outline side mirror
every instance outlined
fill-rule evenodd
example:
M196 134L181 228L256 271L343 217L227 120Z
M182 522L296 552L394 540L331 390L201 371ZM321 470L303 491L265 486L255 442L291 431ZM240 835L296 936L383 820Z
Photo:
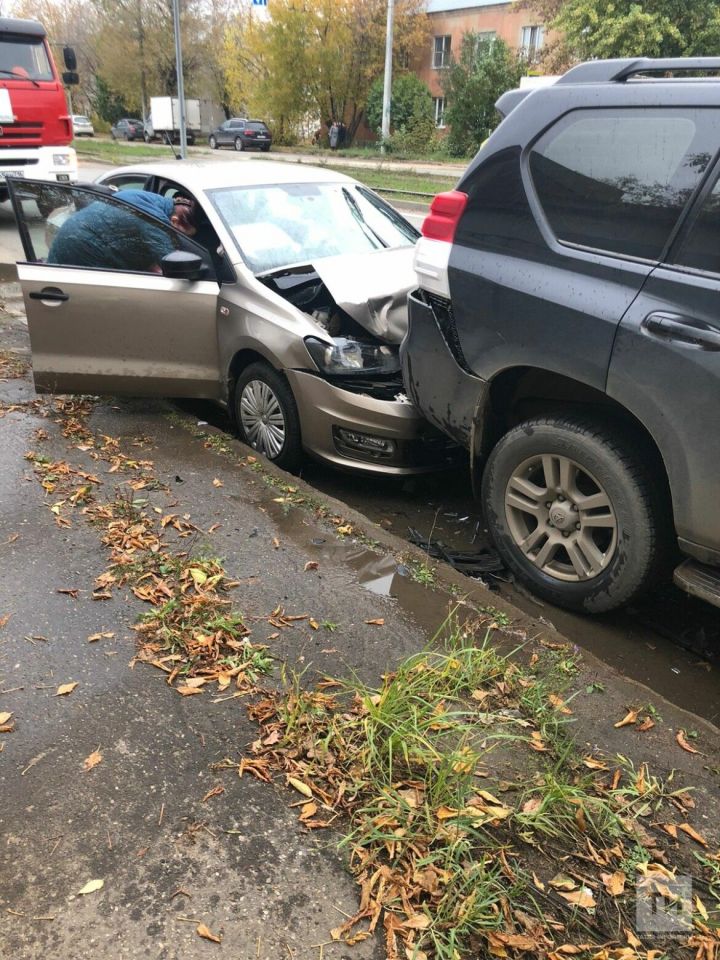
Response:
M162 276L171 279L179 279L191 281L201 279L204 272L204 266L203 259L195 253L181 250L176 250L162 258L161 264Z
M79 76L77 72L67 71L62 73L62 79L63 83L67 86L79 84Z
M77 58L73 47L65 46L63 49L63 57L65 66L67 71L73 72L77 71Z

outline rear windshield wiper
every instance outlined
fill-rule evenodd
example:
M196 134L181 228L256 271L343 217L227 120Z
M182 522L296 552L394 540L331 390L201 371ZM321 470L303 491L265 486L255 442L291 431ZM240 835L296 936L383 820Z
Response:
M343 186L342 192L353 214L368 238L372 240L374 238L383 248L387 248L388 244L375 232L365 219L357 202L348 189Z
M0 74L10 76L16 79L25 80L32 82L35 86L40 87L40 85L38 81L28 75L24 76L12 70L0 69Z

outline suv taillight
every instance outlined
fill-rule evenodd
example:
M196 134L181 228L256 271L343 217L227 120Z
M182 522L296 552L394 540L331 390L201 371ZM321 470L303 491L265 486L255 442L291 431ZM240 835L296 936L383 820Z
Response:
M430 211L423 223L421 231L423 236L427 238L452 243L454 238L457 226L467 204L468 195L462 192L454 190L437 195L432 202Z

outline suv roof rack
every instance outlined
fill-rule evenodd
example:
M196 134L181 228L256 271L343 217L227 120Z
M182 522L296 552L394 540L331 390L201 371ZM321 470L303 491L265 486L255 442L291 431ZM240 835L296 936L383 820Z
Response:
M560 84L583 83L622 82L638 74L649 73L712 71L720 72L720 57L680 57L676 58L631 58L590 61L579 64L562 75L556 82Z

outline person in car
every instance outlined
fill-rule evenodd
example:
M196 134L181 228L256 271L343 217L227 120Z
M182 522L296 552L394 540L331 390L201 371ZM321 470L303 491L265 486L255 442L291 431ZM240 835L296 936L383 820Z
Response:
M127 189L113 195L116 202L96 201L77 211L59 229L51 244L47 259L47 263L116 270L160 273L162 258L178 248L171 235L144 217L123 208L128 205L192 238L196 231L195 201L184 197L164 197L148 191Z

